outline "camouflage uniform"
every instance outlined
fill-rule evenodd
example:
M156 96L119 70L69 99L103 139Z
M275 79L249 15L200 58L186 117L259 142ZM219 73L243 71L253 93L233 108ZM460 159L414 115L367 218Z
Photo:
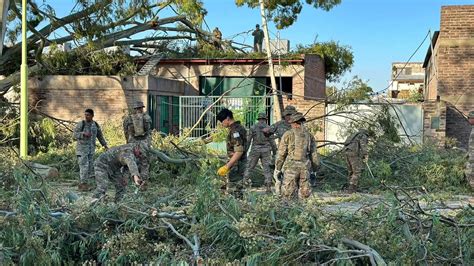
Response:
M278 149L278 153L275 165L275 170L280 172L283 167L283 173L284 177L282 183L282 196L286 198L293 198L297 194L299 198L308 198L311 194L310 177L310 173L316 170L319 165L319 161L316 142L313 136L302 126L299 128L294 128L286 132L283 136ZM292 116L292 121L304 121L303 115L301 113L297 113Z
M243 188L243 184L241 182L244 176L244 172L247 164L247 132L245 128L241 125L240 121L236 121L230 125L229 131L226 142L227 154L230 159L235 152L243 152L243 154L237 163L231 168L229 173L226 179L226 190L230 193L239 192Z
M107 144L100 127L95 121L88 122L85 120L81 120L76 126L73 133L73 139L77 140L76 153L78 160L79 167L80 171L80 183L86 183L89 178L93 178L94 174L93 166L94 162L93 157L95 153L96 139L98 139L101 145L105 147L107 146ZM91 133L91 136L89 137L84 136L84 133Z
M284 133L291 129L291 124L285 120L284 119L277 122L270 126L270 130L269 133L274 134L280 143L280 141ZM296 108L293 106L290 105L286 106L282 114L283 118L284 117L288 115L292 115L296 113ZM277 146L273 138L271 141L273 156L275 157L277 153Z
M473 187L474 189L474 126L471 125L471 131L469 139L468 150L468 160L466 164L465 174L467 182L468 182L472 189ZM474 111L469 113L469 119L474 119Z
M151 140L152 122L151 118L148 114L144 113L134 113L136 114L131 114L126 117L123 122L123 128L125 136L127 143L144 143L149 146L151 145ZM147 180L149 175L149 160L141 160L139 165L143 180ZM144 107L142 102L139 101L134 104L134 109L137 108Z
M108 186L108 182L109 180L113 182L116 189L115 200L118 201L122 198L125 192L129 177L137 176L141 177L137 164L142 159L139 159L135 156L134 151L136 144L125 144L110 149L98 157L94 165L97 187L93 197L98 198L102 197L106 193ZM127 170L124 169L126 166Z
M252 144L248 158L248 163L245 172L244 176L246 180L249 180L250 172L254 169L257 164L259 160L261 160L263 171L265 178L265 184L269 192L271 188L272 178L272 172L270 166L272 158L271 157L271 139L269 138L269 134L264 133L263 129L268 127L268 126L265 120L267 118L265 113L260 113L258 116L259 121L255 125L250 128L250 131L247 137L247 141L248 145Z
M367 157L368 153L367 149L368 139L368 135L366 130L361 129L347 138L344 145L345 145L344 150L348 166L348 170L349 190L354 190L357 188L358 180L361 174L364 167L364 163L363 159Z

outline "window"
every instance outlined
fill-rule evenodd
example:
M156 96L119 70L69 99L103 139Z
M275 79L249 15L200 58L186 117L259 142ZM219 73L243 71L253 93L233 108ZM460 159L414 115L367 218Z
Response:
M431 117L431 123L430 128L433 129L439 129L440 125L440 117Z
M412 68L410 67L408 67L404 69L404 74L407 75L412 75Z
M282 97L283 96L286 96L288 100L291 100L293 96L292 93L293 93L292 88L292 77L276 77L276 82L277 90L281 90L283 93ZM267 79L267 85L270 89L271 87L271 81L269 77Z

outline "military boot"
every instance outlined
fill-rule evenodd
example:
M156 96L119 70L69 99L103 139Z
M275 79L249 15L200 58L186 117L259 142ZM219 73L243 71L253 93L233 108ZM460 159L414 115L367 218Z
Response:
M350 194L358 192L357 191L357 186L353 184L349 184L348 189L347 187L346 192Z
M80 184L79 182L78 189L79 191L84 192L90 191L92 188L88 183L82 182Z

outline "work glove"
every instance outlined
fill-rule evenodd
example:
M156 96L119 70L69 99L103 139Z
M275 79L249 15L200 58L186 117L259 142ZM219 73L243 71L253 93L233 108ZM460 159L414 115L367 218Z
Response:
M227 167L227 165L223 165L225 166L220 167L217 172L218 175L222 177L224 177L230 172L230 168Z
M368 156L364 156L363 159L363 161L366 165L368 162Z

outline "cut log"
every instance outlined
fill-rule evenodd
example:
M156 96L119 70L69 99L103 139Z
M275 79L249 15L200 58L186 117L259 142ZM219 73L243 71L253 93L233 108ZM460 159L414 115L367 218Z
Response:
M47 179L55 179L59 177L59 172L57 168L37 163L31 162L26 162L27 166L35 173L40 176Z

